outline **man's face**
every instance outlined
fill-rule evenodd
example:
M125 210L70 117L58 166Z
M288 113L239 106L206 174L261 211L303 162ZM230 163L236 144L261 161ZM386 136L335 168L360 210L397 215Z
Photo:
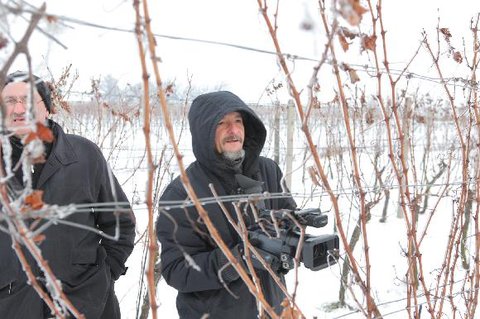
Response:
M27 127L26 116L27 106L30 101L29 93L30 84L23 82L13 82L6 85L2 91L2 98L6 108L5 116L6 116L5 122L7 129L11 130L18 136L22 136L30 132L30 128ZM36 89L34 91L33 103L35 122L39 122L44 123L48 114L46 107Z
M225 115L220 121L217 125L216 129L215 138L215 144L216 150L219 154L228 153L233 153L238 152L242 150L245 135L243 122L243 118L239 112L232 112Z

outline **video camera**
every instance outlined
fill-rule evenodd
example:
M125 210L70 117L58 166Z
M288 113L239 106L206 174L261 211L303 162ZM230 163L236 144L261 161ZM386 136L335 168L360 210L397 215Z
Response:
M258 220L256 224L249 227L248 232L250 242L256 247L263 256L266 261L274 271L286 273L294 267L294 262L295 254L301 238L300 230L299 226L309 226L317 228L324 227L328 222L328 216L321 213L319 209L315 209L294 210L258 210ZM313 236L315 235L304 234L300 260L307 268L315 271L323 269L335 263L338 255L339 243L338 235L332 234Z

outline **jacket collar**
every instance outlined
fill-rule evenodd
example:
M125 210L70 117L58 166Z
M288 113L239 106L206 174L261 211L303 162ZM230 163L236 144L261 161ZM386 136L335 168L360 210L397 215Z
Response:
M47 160L38 181L37 188L41 188L45 182L61 168L61 167L66 166L78 161L78 157L73 147L68 140L62 128L55 122L51 121L51 126L55 138L52 149L50 155Z

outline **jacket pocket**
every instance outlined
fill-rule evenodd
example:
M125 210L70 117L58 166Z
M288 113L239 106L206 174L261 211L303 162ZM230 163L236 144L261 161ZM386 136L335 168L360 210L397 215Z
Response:
M206 314L212 319L235 318L244 319L257 318L257 309L255 300L248 290L248 288L240 278L239 280L229 283L229 287L238 299L234 297L231 293L224 288L220 289L197 292L179 294L177 298L177 306L180 318L200 318Z
M211 290L198 292L184 293L180 293L177 298L177 306L180 318L192 318L196 317L200 318L205 314L209 313L211 308L215 304L215 300L218 299L218 295L222 293L220 289L218 290Z
M75 249L72 252L71 261L72 259L72 264L77 265L96 265L97 263L97 247L91 247L87 248Z
M72 287L77 286L85 282L94 275L99 269L98 261L97 256L97 250L96 246L91 248L86 248L76 249L72 251L70 268L67 272L64 279L65 282Z

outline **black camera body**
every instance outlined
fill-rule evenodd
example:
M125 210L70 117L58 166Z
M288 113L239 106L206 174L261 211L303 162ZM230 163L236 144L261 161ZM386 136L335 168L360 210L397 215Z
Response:
M294 260L297 248L301 244L301 253L300 260L306 268L316 271L323 269L337 262L338 251L339 247L339 240L338 236L334 234L320 235L316 236L308 234L304 235L302 244L300 243L301 237L299 226L310 226L318 228L323 227L328 224L328 216L322 214L319 209L307 209L298 211L286 210L259 210L258 215L258 223L249 229L249 239L251 243L262 251L269 258L265 258L275 272L287 272L294 267ZM263 228L259 226L262 224Z

